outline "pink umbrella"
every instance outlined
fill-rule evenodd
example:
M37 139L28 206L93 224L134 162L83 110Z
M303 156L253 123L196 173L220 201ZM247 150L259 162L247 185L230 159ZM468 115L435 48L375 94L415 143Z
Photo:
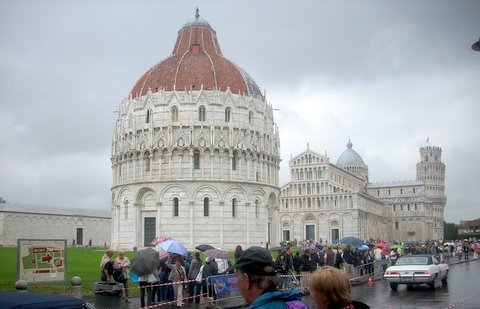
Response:
M173 237L165 235L161 235L163 236L158 236L152 240L151 244L154 245L156 245L163 242L167 240L173 240Z
M205 251L205 255L208 257L222 259L229 259L231 258L229 254L225 250L219 249L210 249Z
M383 248L388 247L388 245L384 243L378 243L374 244L374 245L379 248Z

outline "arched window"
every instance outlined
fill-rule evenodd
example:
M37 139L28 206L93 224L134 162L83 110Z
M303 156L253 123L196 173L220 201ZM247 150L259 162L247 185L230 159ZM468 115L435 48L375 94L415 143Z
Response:
M145 171L148 172L150 171L150 155L151 154L147 153L144 155Z
M171 114L172 122L177 122L178 120L178 108L175 106L173 106L171 110Z
M196 148L193 152L193 168L196 169L200 169L200 151L197 149Z
M255 218L258 218L259 208L259 202L257 199L255 202Z
M146 119L146 123L151 123L149 122L153 121L152 114L152 110L150 109L147 110Z
M233 200L232 198L232 217L236 217L236 207L237 201L235 197Z
M228 106L225 110L225 122L230 122L231 120L231 108L229 107Z
M179 215L179 200L176 196L173 200L173 216L178 217Z
M395 229L399 230L397 229L399 229L399 224L397 220L395 223Z
M237 150L233 152L232 161L232 170L237 170L238 156Z
M128 199L125 199L124 204L125 208L124 209L125 213L124 211L124 219L128 219L128 207L129 203Z
M252 124L253 120L253 113L254 112L250 111L248 116L248 120L249 124Z
M206 117L206 110L204 106L200 106L199 109L198 113L199 121L205 121Z
M204 215L205 217L209 216L209 199L210 198L206 197L204 199Z
M129 115L128 128L130 128L130 130L133 126L133 122L134 118L133 114L131 114Z

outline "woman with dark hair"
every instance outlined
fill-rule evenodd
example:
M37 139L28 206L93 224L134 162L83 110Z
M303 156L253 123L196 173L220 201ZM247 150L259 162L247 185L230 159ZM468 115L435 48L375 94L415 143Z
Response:
M237 245L235 249L234 254L235 260L239 260L238 259L243 251L243 249L241 245Z

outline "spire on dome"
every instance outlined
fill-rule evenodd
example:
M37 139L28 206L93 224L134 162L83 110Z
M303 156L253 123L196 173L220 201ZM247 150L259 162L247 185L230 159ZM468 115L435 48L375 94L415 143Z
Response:
M196 8L195 19L197 19L201 16L199 14L199 10L198 6Z

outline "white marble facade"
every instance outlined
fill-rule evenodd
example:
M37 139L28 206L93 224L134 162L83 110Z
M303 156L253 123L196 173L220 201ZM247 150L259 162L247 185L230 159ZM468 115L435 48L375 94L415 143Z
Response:
M326 242L334 241L347 236L353 236L363 239L399 240L404 241L420 241L443 238L443 212L446 202L444 191L445 166L441 160L441 148L429 146L420 148L421 159L417 164L417 180L411 181L380 183L368 183L368 168L349 142L345 151L334 165L327 157L308 149L290 160L291 181L281 188L280 203L280 212L282 240L302 240L309 239Z
M0 204L0 246L17 246L17 239L66 239L69 246L73 244L87 246L100 246L109 245L111 240L110 228L111 224L110 211L80 209L47 207L34 205L18 204L7 204Z
M162 91L148 94L139 98L122 100L113 139L112 152L113 186L112 191L112 246L129 248L146 246L153 235L169 235L182 242L190 248L205 243L224 248L233 248L238 244L246 246L269 242L278 242L278 199L279 143L278 130L274 124L272 107L261 98L239 95L230 92L200 90L196 91Z

